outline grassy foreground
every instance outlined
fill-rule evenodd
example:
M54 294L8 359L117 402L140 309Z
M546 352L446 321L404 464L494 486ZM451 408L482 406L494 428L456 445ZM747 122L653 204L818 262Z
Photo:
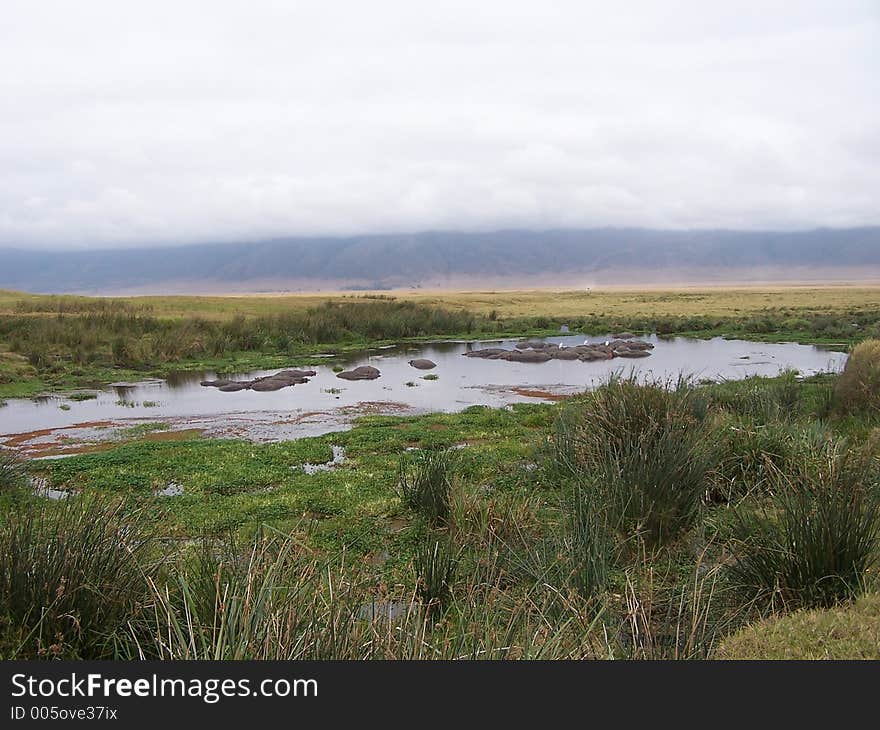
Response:
M566 291L419 292L233 297L147 297L104 299L68 296L47 296L0 291L0 397L25 396L48 390L93 387L113 381L160 375L176 369L242 370L312 364L316 352L344 352L387 342L448 337L469 338L549 334L566 325L575 331L598 335L621 330L669 335L741 337L756 340L810 342L845 348L863 339L880 336L880 287L827 286L754 289L692 289L672 291Z
M877 622L873 597L880 588L876 572L880 534L880 439L877 404L859 397L880 385L880 362L868 345L842 375L798 380L792 375L707 386L673 382L643 386L624 380L554 405L526 405L411 418L368 417L348 432L278 444L202 440L158 442L138 438L100 453L23 465L8 457L0 470L0 654L5 657L168 658L688 658L797 655L864 656ZM28 473L71 495L55 503L32 497L23 482ZM815 649L807 628L837 616L835 633ZM331 461L331 445L345 448L344 460L322 471L304 465ZM160 498L155 492L174 484L183 494ZM783 617L771 633L759 622Z

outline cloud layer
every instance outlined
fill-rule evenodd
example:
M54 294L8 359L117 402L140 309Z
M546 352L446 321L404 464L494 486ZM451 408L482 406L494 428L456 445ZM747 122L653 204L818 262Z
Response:
M187 1L5 0L0 40L0 246L95 247L292 235L515 227L624 226L777 229L880 224L880 60L880 14L876 2L556 2L396 2Z

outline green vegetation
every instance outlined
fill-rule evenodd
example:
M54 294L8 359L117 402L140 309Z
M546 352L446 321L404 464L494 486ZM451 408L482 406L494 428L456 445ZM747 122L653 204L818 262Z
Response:
M13 451L0 447L0 495L7 494L15 491L22 487L26 482L26 472L23 462Z
M401 293L397 295L249 297L152 297L111 299L0 292L0 394L7 397L25 396L51 389L93 387L118 380L165 374L173 370L244 370L314 364L316 350L342 352L380 343L441 337L470 338L548 334L566 325L574 332L601 334L623 330L664 335L723 336L760 340L813 342L842 347L880 335L880 289L812 288L654 292L603 291L549 292Z
M869 410L880 412L880 340L870 339L858 344L851 353L841 377L839 378L835 392L835 399L837 407L846 412Z
M663 382L641 386L634 380L613 380L592 394L590 408L579 407L561 418L555 436L555 454L559 473L566 474L574 481L587 485L592 496L589 509L604 515L609 527L627 539L643 540L650 548L675 538L693 524L700 510L702 497L708 491L710 475L717 462L716 442L703 394L682 382L673 387Z
M799 611L789 615L758 622L745 627L724 642L717 653L721 659L821 660L880 659L880 594L862 597L854 603L823 610Z
M0 653L3 658L421 658L549 658L876 657L880 497L880 442L876 342L857 346L844 374L801 378L795 373L716 384L610 381L602 387L552 405L526 404L411 417L364 416L348 431L278 443L202 438L193 430L165 438L166 423L139 423L90 453L24 463L10 451L0 451ZM609 311L590 311L590 292L561 297L559 314L544 312L531 295L491 294L469 314L457 299L340 298L290 307L293 298L226 300L217 312L177 311L178 301L19 297L0 313L0 388L10 395L202 364L307 361L311 353L389 339L548 331L563 323L590 333L618 330L686 332L852 343L877 334L880 308L847 298L848 290L833 290L835 299L785 305L755 294L737 314L723 291L714 310L701 294L596 294ZM33 493L28 479L68 495L54 502ZM346 458L324 471L301 468L330 461L341 446Z
M431 525L445 525L449 517L452 488L452 476L456 467L454 451L449 450L430 450L416 452L415 458L401 458L399 486L401 500L403 504L421 516Z
M150 537L141 526L138 514L129 512L120 500L110 501L96 496L77 500L67 499L55 504L29 502L19 507L13 520L4 520L0 530L0 656L38 658L101 658L113 653L114 645L129 622L138 619L147 597L147 586L143 570L149 570L152 562Z
M776 469L772 494L766 514L747 512L739 521L737 533L741 543L730 571L733 581L755 597L772 601L777 600L784 606L828 607L859 593L880 545L880 481L874 453L860 454L846 448L845 444L830 441L822 445L808 460L790 465L790 472L783 473Z

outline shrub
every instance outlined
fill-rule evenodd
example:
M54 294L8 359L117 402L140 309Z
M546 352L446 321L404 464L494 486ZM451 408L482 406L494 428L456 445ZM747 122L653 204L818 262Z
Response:
M835 390L835 399L838 409L846 412L857 411L880 411L880 340L864 340L854 348L848 359L843 372L838 379Z
M147 565L150 542L137 514L127 515L121 502L81 497L55 502L43 500L29 503L0 527L0 619L2 623L2 654L20 659L57 658L99 659L112 655L112 643L118 639L118 632L142 607L147 588L141 565Z
M737 535L739 546L737 559L729 568L731 580L752 598L789 607L813 607L830 606L861 592L866 572L875 557L880 527L880 504L876 469L864 455L846 451L843 444L827 444L811 458L789 466L789 474L776 470L774 477L776 483L770 509L762 513L738 513Z
M716 442L706 416L705 401L699 392L682 382L675 387L662 383L640 385L631 379L613 379L579 404L576 413L564 416L556 433L555 458L562 462L555 467L556 474L564 474L596 491L593 499L605 505L610 525L628 536L638 535L651 547L674 538L694 522L711 482L710 476L718 457Z
M455 471L458 465L457 454L452 449L417 451L413 457L403 456L400 461L399 476L399 494L405 505L422 516L430 525L445 525L449 519L452 487Z

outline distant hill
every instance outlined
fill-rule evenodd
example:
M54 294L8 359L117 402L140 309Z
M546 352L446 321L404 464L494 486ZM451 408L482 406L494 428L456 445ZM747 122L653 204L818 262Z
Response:
M880 227L793 232L741 232L721 230L679 231L616 228L536 231L514 230L479 233L434 232L343 237L300 237L251 242L202 244L174 247L92 251L46 251L0 248L0 287L36 292L123 293L192 293L276 290L378 289L420 287L591 285L636 283L741 282L751 280L813 280L880 279Z

